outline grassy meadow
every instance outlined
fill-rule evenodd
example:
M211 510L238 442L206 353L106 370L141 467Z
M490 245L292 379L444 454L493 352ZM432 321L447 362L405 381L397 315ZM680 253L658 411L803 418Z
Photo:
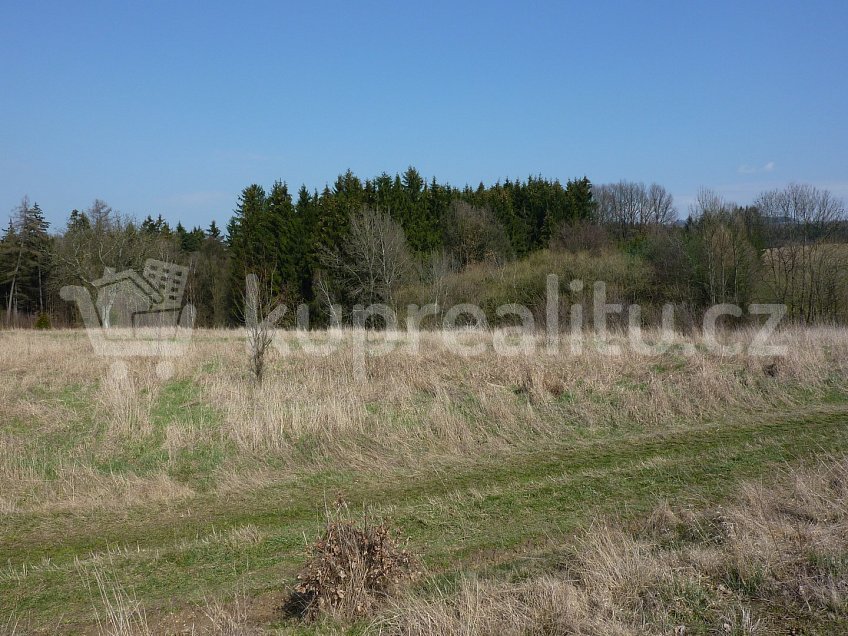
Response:
M124 376L110 373L111 359L95 356L84 331L0 331L0 634L252 634L374 633L397 634L698 634L845 633L848 620L848 329L792 327L775 335L787 352L779 358L713 354L696 338L689 354L683 337L663 355L604 355L587 346L575 355L566 336L558 354L499 356L488 346L478 355L462 356L446 347L440 332L422 332L418 354L401 347L383 356L359 356L355 331L319 332L313 338L339 343L334 355L310 355L292 332L279 332L289 351L272 351L265 380L259 387L249 377L244 331L199 330L167 379L160 378L154 360L132 359ZM311 545L338 499L353 519L383 520L420 560L420 574L365 617L328 613L310 624L282 612ZM726 337L749 342L754 333L740 330ZM461 337L486 342L489 333L467 332Z

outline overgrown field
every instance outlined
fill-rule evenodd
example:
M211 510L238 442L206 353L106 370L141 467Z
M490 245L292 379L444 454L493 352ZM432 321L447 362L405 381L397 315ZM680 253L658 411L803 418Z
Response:
M440 333L422 333L418 354L403 346L383 356L361 356L353 331L322 332L313 338L342 344L325 358L309 353L292 333L281 333L289 351L274 351L262 386L250 380L243 331L200 331L165 381L156 372L155 360L132 360L125 376L110 375L111 360L95 356L83 331L0 332L0 634L198 634L379 632L397 634L607 634L788 633L844 633L848 622L848 329L790 328L778 334L787 354L776 358L716 355L698 342L687 354L683 339L662 355L605 355L588 346L577 356L566 339L558 354L499 356L490 348L472 357L450 351ZM351 519L383 520L421 561L418 577L360 619L331 612L308 624L281 611L327 514L341 498ZM489 334L471 332L462 337L485 342ZM749 341L752 333L738 332L728 338Z

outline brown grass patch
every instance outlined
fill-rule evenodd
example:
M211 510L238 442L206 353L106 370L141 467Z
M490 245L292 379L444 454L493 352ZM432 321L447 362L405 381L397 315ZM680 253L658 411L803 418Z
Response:
M698 512L661 505L633 530L600 523L559 553L560 569L515 584L465 577L456 592L431 598L410 594L372 626L374 632L409 636L474 634L505 636L533 633L557 634L650 635L710 633L748 635L787 633L816 626L816 633L838 633L848 622L848 457L827 460L812 468L788 471L769 487L754 483L745 485L731 506Z

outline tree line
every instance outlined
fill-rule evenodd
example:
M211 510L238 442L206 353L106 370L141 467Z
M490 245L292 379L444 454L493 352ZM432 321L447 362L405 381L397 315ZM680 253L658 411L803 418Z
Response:
M649 272L650 283L626 300L648 304L675 303L696 313L715 303L779 302L787 305L791 319L808 322L848 321L848 232L844 204L828 192L801 184L761 194L751 206L738 206L707 189L701 191L681 222L671 194L661 185L623 182L595 185L586 177L561 181L537 177L462 188L426 179L412 166L403 173L362 180L348 170L320 192L302 187L294 194L283 181L274 182L268 190L255 183L244 188L224 232L213 221L207 228L172 226L160 216L133 220L97 199L85 210L72 210L62 231L52 231L40 207L25 197L13 211L0 240L0 292L3 326L66 326L80 323L75 308L59 298L63 285L84 285L94 294L104 272L140 269L149 258L185 265L188 269L184 300L196 306L198 326L234 326L244 323L245 276L255 275L267 302L308 305L315 326L344 320L344 307L378 302L394 305L424 288L430 297L461 273L481 269L495 271L544 251L589 253L599 263L623 253Z

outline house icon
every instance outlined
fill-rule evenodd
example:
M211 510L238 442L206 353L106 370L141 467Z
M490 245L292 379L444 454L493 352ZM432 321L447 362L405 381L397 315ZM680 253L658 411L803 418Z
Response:
M117 271L107 267L102 277L90 283L96 295L93 299L87 288L82 286L65 286L60 289L62 299L76 303L96 355L112 357L111 373L116 377L124 377L128 371L123 359L142 356L159 358L155 372L164 379L172 376L174 368L170 360L183 354L189 344L196 314L192 304L181 306L189 270L185 267L151 259L146 261L141 275L132 270Z
M132 327L130 328L173 326L177 325L189 268L169 263L150 259L145 262L143 273L139 275L136 271L129 269L117 272L112 268L106 268L102 277L92 282L96 292L96 307L103 327Z

